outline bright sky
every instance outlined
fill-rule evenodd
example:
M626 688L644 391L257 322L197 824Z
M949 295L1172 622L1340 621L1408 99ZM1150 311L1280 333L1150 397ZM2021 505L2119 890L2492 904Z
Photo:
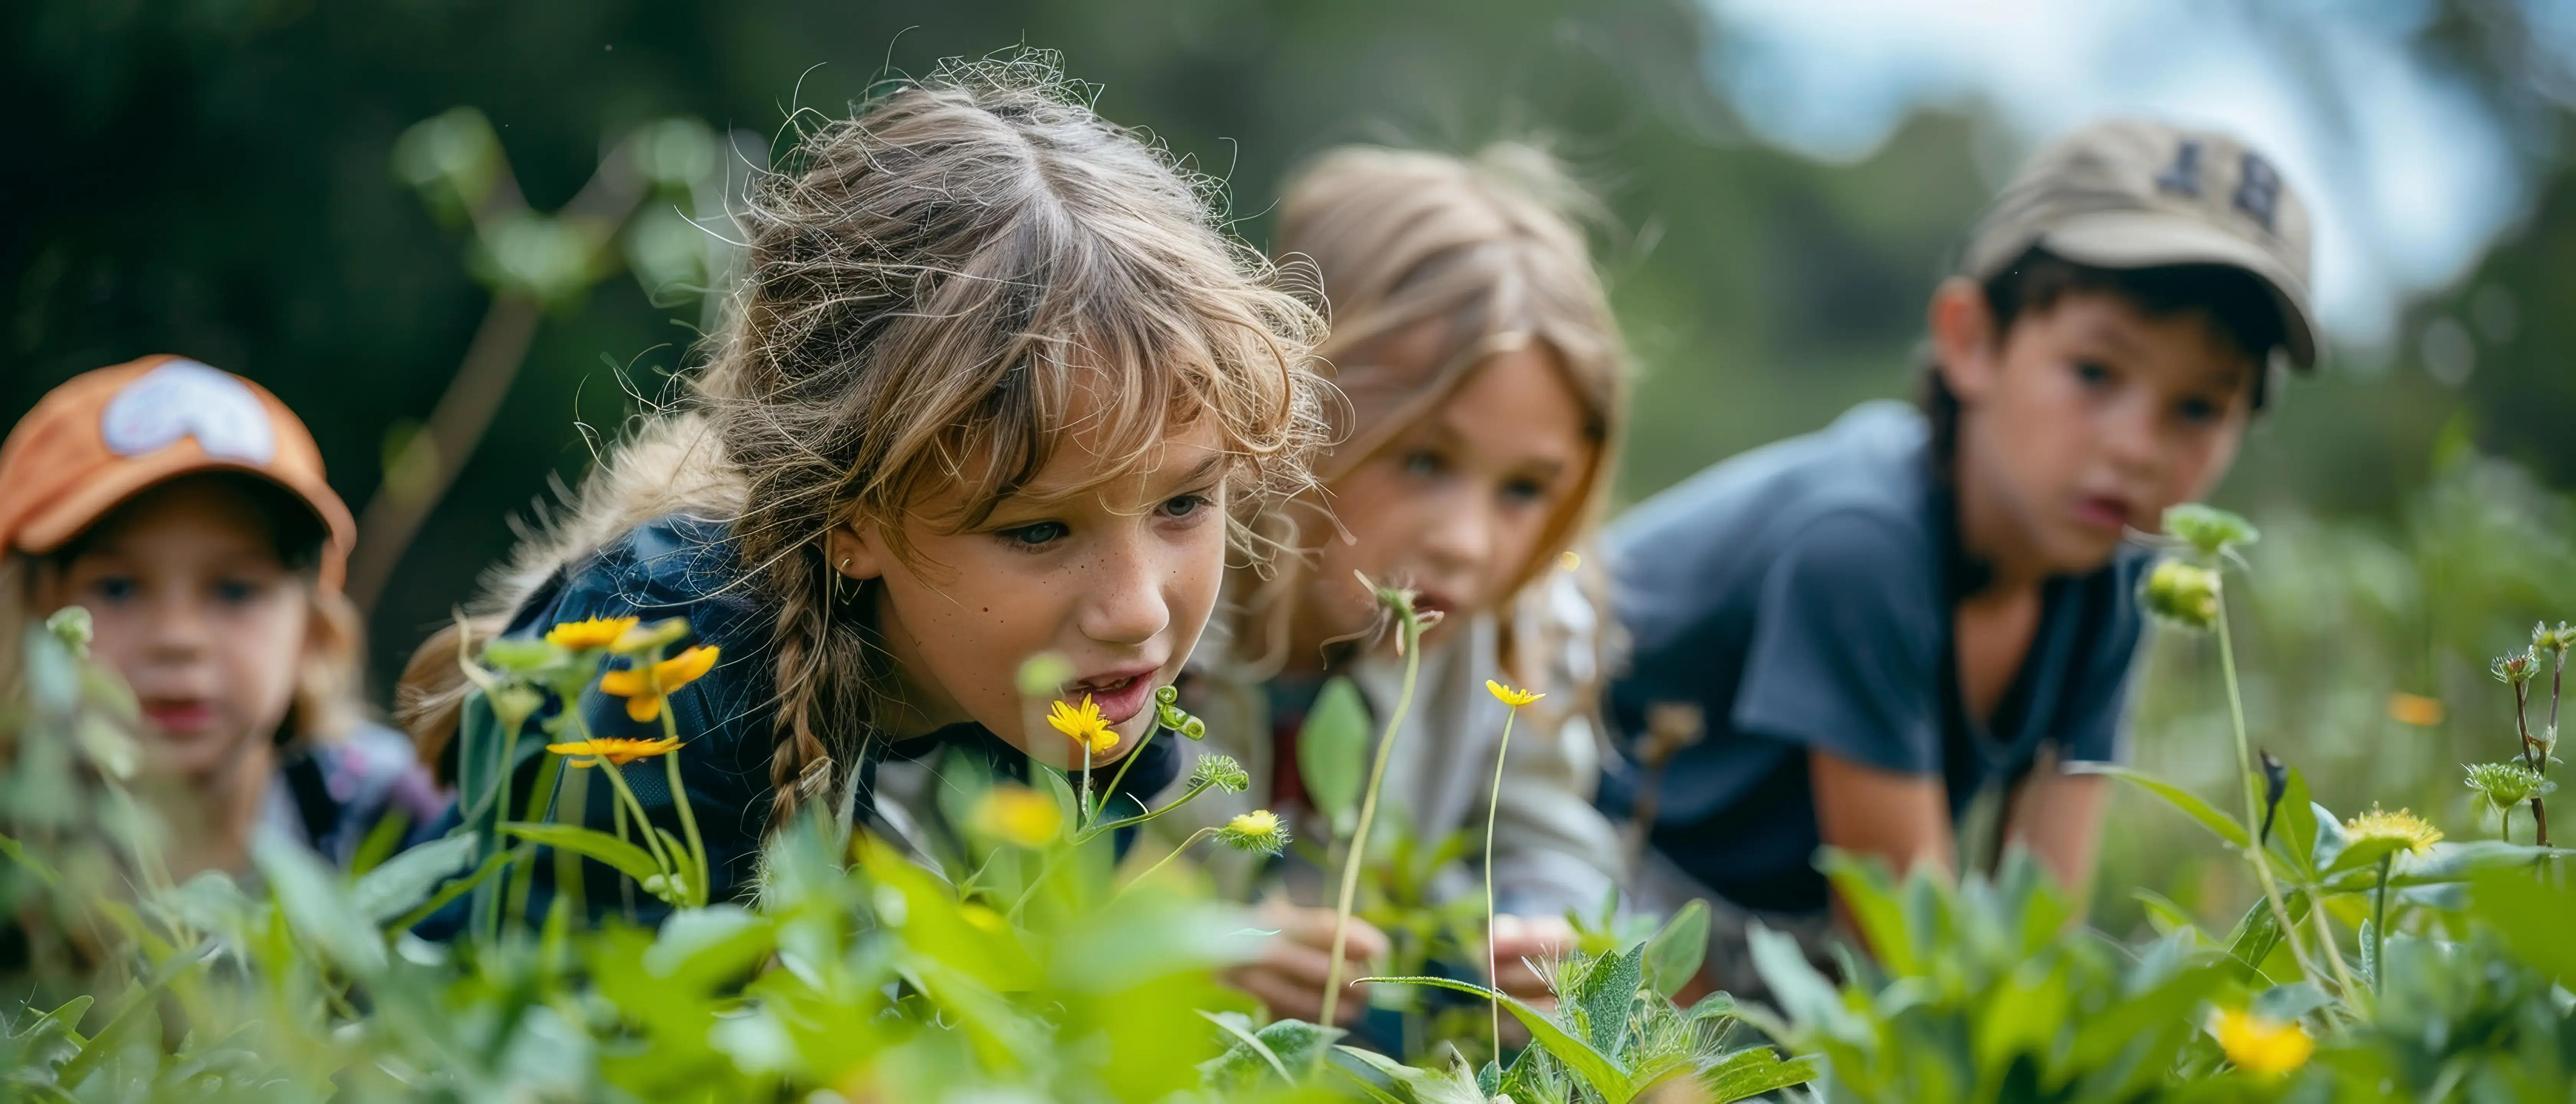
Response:
M2536 160L2470 86L2411 45L2434 11L2424 0L2272 0L1975 0L1705 0L1720 30L1708 72L1759 137L1826 160L1865 158L1918 107L1975 108L2003 124L2019 153L2052 135L2107 114L2142 114L2233 131L2268 153L2308 201L2316 224L2315 292L2325 325L2346 343L2379 344L2393 336L2397 309L2408 296L2455 281L2528 207ZM2576 3L2525 0L2539 38L2562 58L2576 51Z

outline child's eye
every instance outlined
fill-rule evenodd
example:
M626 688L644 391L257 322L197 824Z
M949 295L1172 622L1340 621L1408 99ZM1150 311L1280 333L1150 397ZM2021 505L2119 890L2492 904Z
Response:
M2185 422L2196 425L2208 424L2217 420L2221 412L2220 405L2203 398L2186 398L2177 405L2177 413Z
M1028 550L1041 549L1069 536L1070 528L1062 522L1047 521L995 531L997 536L1013 547Z
M228 579L216 582L212 587L213 595L218 602L228 605L244 605L254 602L264 595L266 588L264 584L250 580Z
M2073 370L2079 381L2089 387L2098 387L2108 384L2111 378L2111 372L2107 367L2097 362L2083 361L2075 364Z
M1506 502L1516 505L1527 505L1539 503L1549 497L1549 486L1536 479L1520 478L1507 481L1501 489L1501 495Z
M92 597L106 603L122 603L133 599L137 590L134 580L123 576L109 575L95 578L85 588Z
M1193 493L1176 496L1162 503L1159 509L1162 514L1169 518L1185 518L1195 515L1210 504L1210 497L1204 494Z
M1399 460L1401 470L1407 475L1421 477L1436 476L1446 469L1445 459L1437 453L1427 450L1415 450L1403 454Z

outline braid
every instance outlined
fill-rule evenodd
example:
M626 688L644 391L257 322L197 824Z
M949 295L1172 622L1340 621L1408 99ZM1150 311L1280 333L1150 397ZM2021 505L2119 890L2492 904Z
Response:
M779 716L771 762L771 779L774 790L770 829L784 828L805 803L829 791L840 763L856 757L836 757L818 730L817 718L835 681L826 674L834 667L829 572L818 568L814 557L800 553L781 557L769 570L772 592L785 597L778 612L775 637Z

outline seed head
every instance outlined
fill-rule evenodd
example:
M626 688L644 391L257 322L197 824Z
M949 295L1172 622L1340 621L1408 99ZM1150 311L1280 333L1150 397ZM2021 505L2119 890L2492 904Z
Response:
M2535 653L2530 647L2521 651L2500 656L2491 663L2490 672L2498 681L2517 686L2526 685L2538 671L2539 663Z

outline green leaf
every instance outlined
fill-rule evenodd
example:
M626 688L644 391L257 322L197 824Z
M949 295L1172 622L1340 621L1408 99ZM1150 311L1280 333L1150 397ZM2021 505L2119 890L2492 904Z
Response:
M2258 994L2252 1002L2251 1010L2257 1014L2278 1021L2294 1021L2333 1002L2333 998L2314 982L2303 980L2273 987Z
M1361 980L1372 983L1423 985L1454 990L1495 1000L1529 1030L1534 1040L1585 1082L1601 1097L1605 1104L1625 1104L1636 1095L1637 1087L1632 1084L1624 1068L1614 1059L1571 1034L1551 1018L1511 996L1475 984L1439 977L1378 977Z
M1659 996L1669 998L1688 984L1697 974L1704 960L1709 940L1710 910L1705 900L1693 899L1684 905L1646 944L1645 959L1647 985Z
M473 832L459 832L400 853L358 877L351 887L352 904L373 923L380 926L423 902L442 883L471 864L480 842Z
M1623 953L1600 957L1564 997L1566 1001L1582 1008L1591 1044L1605 1053L1618 1053L1627 1032L1630 1008L1643 984L1645 944L1639 943Z
M1817 854L1816 865L1824 872L1867 945L1878 950L1887 968L1896 975L1909 976L1920 972L1921 964L1916 945L1930 933L1909 930L1905 908L1896 895L1896 883L1883 859L1856 855L1836 848L1824 848Z
M1793 936L1773 931L1756 920L1747 925L1748 948L1757 973L1769 987L1780 1010L1794 1020L1800 1032L1821 1031L1836 1038L1848 1038L1857 1028L1851 1024L1852 1014L1842 1001L1835 987L1809 961Z
M1296 749L1300 776L1315 808L1338 826L1355 812L1372 734L1368 708L1355 683L1339 675L1324 683L1299 732Z
M1813 1081L1819 1073L1815 1058L1803 1057L1784 1061L1771 1048L1756 1046L1735 1052L1700 1073L1696 1081L1708 1104L1725 1104Z
M254 840L251 855L295 933L323 952L332 961L362 977L373 977L387 966L384 938L372 919L361 913L353 904L334 872L298 843L265 834Z
M587 857L616 869L639 882L662 872L646 849L607 833L574 824L508 822L499 826L505 834Z
M17 840L4 834L0 834L0 854L31 871L50 889L60 890L60 876L46 864L28 855Z
M2159 936L2169 936L2175 931L2197 927L2194 919L2177 903L2151 890L2139 888L2132 890L2131 897L2139 903Z
M2340 851L2323 873L2329 876L2350 870L2376 866L2382 858L2393 854L2407 846L2404 840L2385 838L2367 838L2352 843Z
M1199 1064L1207 1087L1223 1090L1239 1090L1252 1084L1264 1066L1277 1073L1284 1083L1295 1084L1295 1078L1276 1053L1249 1027L1249 1019L1240 1012L1213 1012L1198 1009L1199 1015L1217 1026L1232 1038L1233 1042L1224 1053Z
M1409 1104L1487 1104L1487 1099L1472 1075L1456 1067L1442 1073L1408 1066L1373 1051L1345 1046L1338 1048L1338 1053L1355 1060L1386 1081L1390 1087L1402 1089L1400 1093L1390 1094L1375 1085L1363 1082L1374 1098L1399 1100Z
M2287 779L2275 816L2272 838L2275 854L2284 860L2292 870L2312 881L2317 869L2314 856L2320 816L2331 819L2331 815L2312 800L2310 788L2297 768L2288 768Z
M2475 872L2471 877L2472 907L2478 917L2494 927L2509 947L2539 972L2553 976L2562 983L2576 983L2576 941L2568 938L2570 916L2576 916L2576 888L2548 882L2522 870L2491 868Z
M2241 849L2250 845L2251 836L2245 827L2194 794L2149 775L2123 767L2101 764L2076 764L2069 767L2072 772L2103 774L2133 783L2162 798L2218 835L2225 841Z

